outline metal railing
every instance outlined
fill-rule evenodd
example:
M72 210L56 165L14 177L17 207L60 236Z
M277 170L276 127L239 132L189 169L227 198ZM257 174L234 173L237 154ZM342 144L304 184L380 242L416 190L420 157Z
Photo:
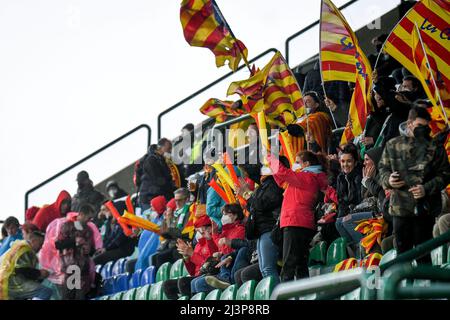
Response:
M42 182L29 190L25 194L25 212L28 208L28 203L29 195L35 191L46 185L82 163L88 160L97 155L108 148L112 146L131 135L136 132L142 129L147 129L147 149L150 145L151 141L151 129L147 124L142 124L129 131L117 138L100 148L78 161L62 170L51 177Z
M175 104L169 108L161 112L158 116L157 122L158 130L158 140L161 139L161 120L163 116L169 113L199 95L220 82L233 75L235 72L230 72L219 78L202 88ZM250 60L249 61L249 65L269 53L272 52L276 53L278 50L274 48L271 48L266 50ZM241 65L236 71L236 72L242 69L246 67L245 65Z
M288 65L289 65L289 45L292 40L301 35L305 32L311 29L317 25L319 24L320 20L321 19L319 19L297 32L288 37L285 42L285 58ZM352 0L339 7L339 10L342 10L355 3L360 0Z

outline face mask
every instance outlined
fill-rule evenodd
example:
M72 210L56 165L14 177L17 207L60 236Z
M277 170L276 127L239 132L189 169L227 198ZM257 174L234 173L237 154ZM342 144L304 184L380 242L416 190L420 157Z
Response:
M153 211L150 213L150 217L151 221L152 221L159 217L159 214L157 212Z
M108 193L111 198L115 198L117 191L118 190L113 189L108 192Z
M431 128L428 126L422 126L422 125L415 128L414 127L413 133L414 137L418 139L428 139L430 138Z
M74 227L78 230L80 231L83 230L83 227L80 221L75 221L74 223Z
M273 174L271 168L269 167L264 166L262 167L261 168L260 172L261 176L273 175L271 174Z
M201 238L202 240L203 236L200 232L196 232L196 234L195 238L197 241L198 242Z
M312 108L308 107L306 109L306 114L311 114L312 110Z
M296 172L296 171L301 169L302 168L301 164L297 163L294 163L292 167L292 171Z
M171 153L165 152L164 155L164 157L170 159L171 157Z
M223 215L221 219L222 225L224 225L232 223L232 218L228 215Z

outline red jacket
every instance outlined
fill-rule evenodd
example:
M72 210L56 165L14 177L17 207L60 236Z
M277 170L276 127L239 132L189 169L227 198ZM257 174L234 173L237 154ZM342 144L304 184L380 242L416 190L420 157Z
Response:
M66 199L70 199L71 198L70 194L66 191L61 191L55 203L44 207L39 210L34 217L32 223L38 227L40 231L45 232L48 225L54 220L63 217L60 210L62 202Z
M223 255L226 255L234 251L234 249L230 247L225 245L219 246L218 242L221 238L234 239L244 239L245 237L245 228L243 224L239 221L235 221L234 223L228 224L222 226L222 232L217 234L213 234L213 238L220 251Z
M276 159L271 158L271 168L274 173L275 182L280 186L287 182L288 186L285 192L281 210L280 227L302 227L315 230L316 228L314 213L314 207L316 203L319 192L323 191L327 188L328 182L327 176L324 172L316 173L304 171L295 172L285 167Z
M213 253L218 251L216 244L213 239L207 240L205 238L201 238L196 245L194 249L193 255L187 260L185 260L185 265L187 270L191 276L199 276L200 268Z

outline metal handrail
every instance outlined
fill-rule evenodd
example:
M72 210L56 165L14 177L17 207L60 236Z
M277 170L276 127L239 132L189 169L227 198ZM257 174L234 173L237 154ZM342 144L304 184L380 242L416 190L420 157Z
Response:
M150 145L151 141L151 129L147 124L142 124L129 131L117 138L100 148L73 164L67 167L61 171L32 188L25 193L25 212L28 208L28 201L29 195L38 189L54 180L84 162L90 159L106 149L112 146L132 134L141 129L147 129L147 149Z
M297 32L292 35L286 39L285 44L285 58L289 66L289 43L295 38L314 27L319 24L320 20L321 19L319 19ZM339 10L342 10L360 0L352 0L339 7Z
M157 124L158 126L158 140L161 139L161 120L163 116L176 109L188 101L192 99L223 80L233 75L235 72L230 72L220 77L209 84L190 95L162 112L158 116ZM254 62L264 56L270 52L276 53L278 50L274 48L271 48L266 50L250 60L249 59L249 64ZM236 72L242 69L246 67L245 65L241 65L236 71Z

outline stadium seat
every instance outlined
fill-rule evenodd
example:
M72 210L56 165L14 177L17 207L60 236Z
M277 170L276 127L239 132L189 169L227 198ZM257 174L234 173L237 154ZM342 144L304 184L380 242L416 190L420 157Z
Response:
M327 260L326 262L327 266L331 266L335 265L343 260L347 258L347 247L346 249L347 244L345 239L341 237L333 241L330 245L327 252Z
M181 297L177 299L179 300L189 300L189 297L187 296L181 296Z
M380 261L380 265L382 265L390 261L391 261L397 257L397 253L396 249L391 249L383 255Z
M208 294L205 298L204 300L220 300L221 292L221 290L220 289L216 289L212 291L208 293Z
M327 246L325 241L320 241L322 242L317 243L310 251L308 264L309 266L320 265L324 265L326 264L327 252Z
M129 285L130 288L138 288L141 284L141 280L142 270L140 269L134 272L130 278Z
M275 278L273 277L266 277L259 282L255 289L254 296L254 300L269 300L273 290L275 286Z
M167 300L163 291L162 286L163 281L159 281L159 282L152 284L151 287L149 295L149 300Z
M112 271L112 276L115 276L124 273L126 258L120 258L113 264Z
M99 298L97 299L100 300L109 300L110 298L110 296L108 295L104 295Z
M206 294L205 292L200 292L196 294L189 300L205 300Z
M446 245L443 245L431 251L431 255L432 263L433 266L440 266L447 262L447 249Z
M241 285L241 286L238 290L236 296L236 300L253 300L254 296L254 293L256 285L256 281L254 280L249 280Z
M124 293L122 300L135 300L136 298L137 289L135 288L133 288L129 290Z
M110 261L106 263L101 270L101 275L103 279L106 279L111 277L112 272L112 268L114 263L113 261Z
M170 271L170 276L169 274L170 279L177 279L183 276L184 276L184 270L183 270L185 267L183 259L179 259L171 266Z
M156 275L156 282L168 280L170 277L170 271L172 264L169 262L165 262L167 263L162 264L159 268Z
M141 286L149 284L153 284L155 281L155 268L154 266L150 266L143 272L142 273L140 283Z
M236 298L237 289L236 285L231 285L223 291L221 295L220 300L235 300Z
M360 300L360 296L361 288L358 288L346 294L341 297L341 300Z
M118 292L125 291L129 289L129 274L127 273L123 273L125 274L120 274L116 276L113 277L114 281L114 292Z
M150 283L149 285L148 283L147 285L137 288L136 296L135 300L149 300L149 295L151 287Z
M448 270L450 270L450 263L445 263L447 264L444 264L440 267Z
M113 294L109 300L122 300L122 298L124 294L123 292L117 292L119 293L115 293L114 296Z
M115 292L114 283L114 278L108 278L104 280L103 281L103 294L107 295L112 294Z
M101 273L102 265L98 264L100 265L96 265L95 269L96 273L102 274Z

